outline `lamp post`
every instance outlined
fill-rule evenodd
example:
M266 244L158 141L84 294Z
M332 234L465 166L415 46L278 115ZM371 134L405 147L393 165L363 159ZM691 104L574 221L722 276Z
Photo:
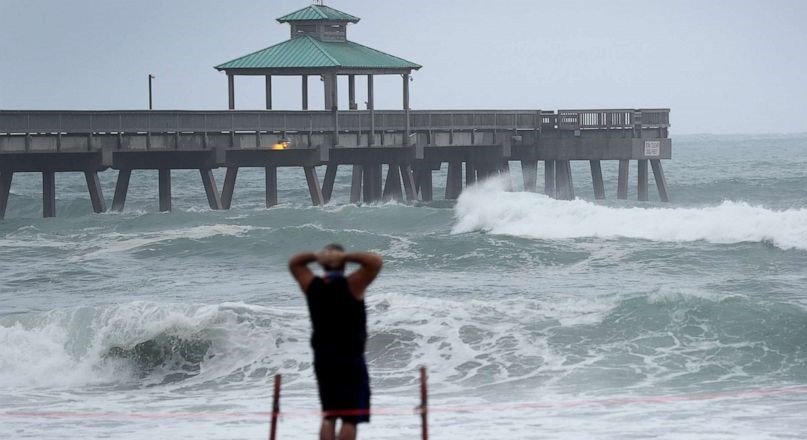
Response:
M152 80L157 77L152 74L148 74L148 83L149 103L149 110L153 110L152 90Z

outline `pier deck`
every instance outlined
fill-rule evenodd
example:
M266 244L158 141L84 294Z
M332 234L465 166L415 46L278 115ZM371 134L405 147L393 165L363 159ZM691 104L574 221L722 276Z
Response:
M261 167L266 169L267 207L277 203L276 167L303 167L313 204L324 204L331 198L337 166L353 166L352 202L390 199L433 200L432 172L447 163L446 199L457 198L464 184L509 169L510 161L521 161L525 190L536 191L537 162L544 161L545 171L544 193L557 198L574 198L570 161L589 160L596 198L605 198L600 160L619 160L618 198L627 199L629 161L638 161L638 198L647 201L648 163L652 168L661 200L669 201L661 160L671 158L672 146L668 135L669 109L608 109L602 110L400 111L239 111L0 111L0 219L4 214L14 172L41 172L43 176L43 215L55 216L55 172L85 172L94 211L101 212L107 209L96 174L110 168L119 171L112 209L123 210L131 170L159 169L160 210L171 210L171 169L199 169L211 209L229 208L233 197L237 172L240 167ZM221 167L228 168L221 194L210 170ZM322 186L314 167L327 165ZM381 173L386 164L386 185Z

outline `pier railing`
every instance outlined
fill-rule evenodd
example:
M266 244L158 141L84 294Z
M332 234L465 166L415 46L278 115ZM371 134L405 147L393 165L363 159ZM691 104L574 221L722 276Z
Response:
M337 115L329 111L122 111L26 111L0 110L0 134L54 134L121 133L195 133L268 131L273 132L327 132L332 130L367 132L373 127L375 131L402 131L406 129L407 112L385 110L339 111ZM513 130L570 130L650 128L669 127L669 109L596 109L547 111L535 110L480 110L448 111L420 110L408 112L410 131Z

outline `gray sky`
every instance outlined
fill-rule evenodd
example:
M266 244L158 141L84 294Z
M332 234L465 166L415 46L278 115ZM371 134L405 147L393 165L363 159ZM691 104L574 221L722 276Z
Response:
M750 133L807 132L807 2L799 0L658 0L578 0L574 1L492 0L326 0L326 4L362 18L347 29L349 39L424 65L413 77L411 105L413 109L545 109L671 107L672 133ZM155 109L222 109L227 107L226 77L211 66L288 39L288 26L273 19L312 3L307 0L0 0L3 29L0 39L0 109L134 109L147 107L147 74L154 73ZM237 109L259 109L264 105L262 78L236 78ZM401 108L400 76L376 79L376 108ZM299 77L275 79L275 108L300 109ZM321 88L311 81L311 106L322 106ZM364 79L358 81L359 101L364 102ZM340 83L340 103L346 103L346 85Z

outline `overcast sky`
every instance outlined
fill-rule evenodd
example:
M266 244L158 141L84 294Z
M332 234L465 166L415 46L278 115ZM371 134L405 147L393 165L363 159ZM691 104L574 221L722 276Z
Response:
M672 133L752 133L807 132L807 1L797 0L581 0L571 1L511 0L326 0L325 4L362 18L358 24L348 26L348 38L425 66L413 76L411 104L412 109L483 109L672 108ZM153 72L155 109L224 109L227 105L227 77L212 66L288 39L290 28L274 19L312 3L307 0L0 0L3 29L0 38L0 109L138 109L147 107L147 75ZM236 108L257 110L265 105L262 78L236 78ZM275 79L275 109L300 109L300 79L292 77ZM399 75L376 79L376 108L401 108L401 81ZM322 106L322 83L311 81L311 106ZM365 100L364 79L358 81L359 103ZM346 85L340 85L340 104L346 104Z

